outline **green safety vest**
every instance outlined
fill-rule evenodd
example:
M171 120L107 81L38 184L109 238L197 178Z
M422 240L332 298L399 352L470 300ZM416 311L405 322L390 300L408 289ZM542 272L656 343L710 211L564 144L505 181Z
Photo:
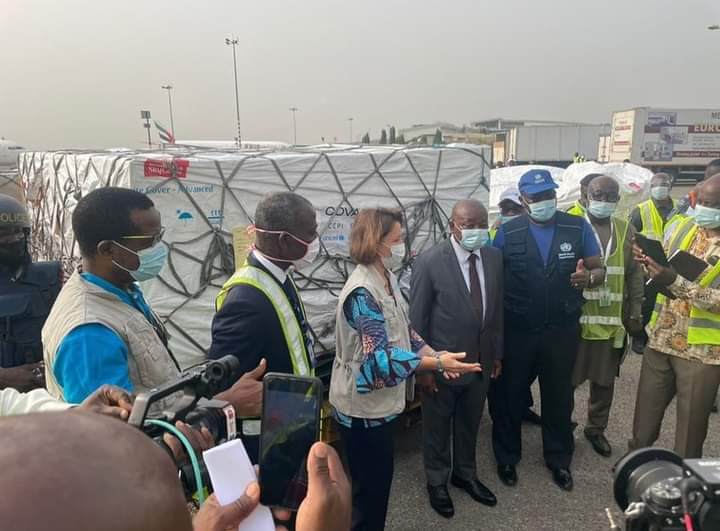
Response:
M220 310L229 291L234 287L240 285L249 285L261 291L272 304L277 314L291 358L294 374L298 376L314 376L314 370L308 362L308 354L305 339L288 297L273 277L259 268L251 266L246 263L235 272L225 283L216 298L216 311ZM300 300L301 309L304 316L305 310ZM292 277L288 277L293 285L295 287Z
M584 217L586 213L586 208L578 201L576 201L574 205L569 209L567 211L568 214Z
M610 255L605 257L606 274L603 286L584 290L583 295L586 301L582 309L582 314L580 318L581 330L581 337L586 340L606 340L624 336L625 332L622 321L625 274L625 256L624 247L627 236L629 223L625 220L612 217L612 239L616 242ZM609 289L609 306L600 306L601 293L604 289Z
M640 233L647 238L662 241L665 224L652 199L650 199L638 205L642 223L642 229ZM672 200L673 208L675 205L674 199Z
M714 313L692 306L688 324L687 341L688 345L720 345L720 314ZM693 218L688 217L680 221L677 227L669 238L667 248L668 256L677 250L687 250L691 245L697 233L698 227L695 223ZM714 289L720 288L720 261L715 265L705 271L700 278L699 283L700 287L708 287ZM665 295L659 294L656 301L649 325L652 330L655 326L666 299Z

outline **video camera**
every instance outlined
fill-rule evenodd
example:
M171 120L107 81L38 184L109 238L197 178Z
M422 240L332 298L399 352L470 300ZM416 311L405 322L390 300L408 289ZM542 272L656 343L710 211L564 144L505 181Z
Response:
M217 444L237 438L236 414L233 406L227 402L211 398L232 386L241 375L239 362L235 356L228 355L219 359L186 370L175 380L140 394L136 397L128 423L140 429L167 450L162 438L165 431L162 427L145 422L149 420L159 420L174 425L176 421L182 421L196 429L207 428ZM179 465L179 476L187 497L191 498L195 491L196 479L190 463ZM203 485L211 484L204 463L200 460L200 470Z
M708 531L720 529L720 459L683 459L672 451L656 448L644 448L630 453L619 461L614 467L614 496L618 505L624 512L626 520L626 531Z

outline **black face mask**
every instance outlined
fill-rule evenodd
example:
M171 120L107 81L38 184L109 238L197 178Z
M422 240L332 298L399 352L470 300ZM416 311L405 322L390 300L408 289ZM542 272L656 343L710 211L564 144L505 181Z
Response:
M27 252L26 247L26 239L22 239L16 242L0 244L0 265L10 268L18 267L25 261Z

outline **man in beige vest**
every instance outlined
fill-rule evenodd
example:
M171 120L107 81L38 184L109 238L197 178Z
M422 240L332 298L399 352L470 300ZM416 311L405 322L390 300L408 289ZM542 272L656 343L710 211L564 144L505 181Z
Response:
M67 402L79 403L103 384L113 384L131 392L142 392L173 380L179 374L179 367L168 347L168 338L164 326L145 300L136 281L148 280L158 275L166 262L167 247L162 241L163 231L160 214L146 195L130 189L107 187L93 191L78 202L72 217L73 230L82 256L82 273L76 271L65 284L42 330L47 387L52 396ZM265 370L262 362L259 367L231 389L216 396L233 404L240 414L259 414L261 386L259 379Z

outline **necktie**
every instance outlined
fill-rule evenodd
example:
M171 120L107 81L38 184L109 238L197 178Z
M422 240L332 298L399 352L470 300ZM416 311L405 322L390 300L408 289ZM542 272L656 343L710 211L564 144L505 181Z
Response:
M315 361L313 347L310 337L309 323L306 321L298 295L289 277L288 277L282 287L288 297L289 300L297 319L304 337L306 346L311 363L315 366Z
M469 258L470 295L472 303L472 305L480 319L482 321L484 317L483 299L482 294L482 289L477 270L477 267L476 263L479 257L473 253Z

